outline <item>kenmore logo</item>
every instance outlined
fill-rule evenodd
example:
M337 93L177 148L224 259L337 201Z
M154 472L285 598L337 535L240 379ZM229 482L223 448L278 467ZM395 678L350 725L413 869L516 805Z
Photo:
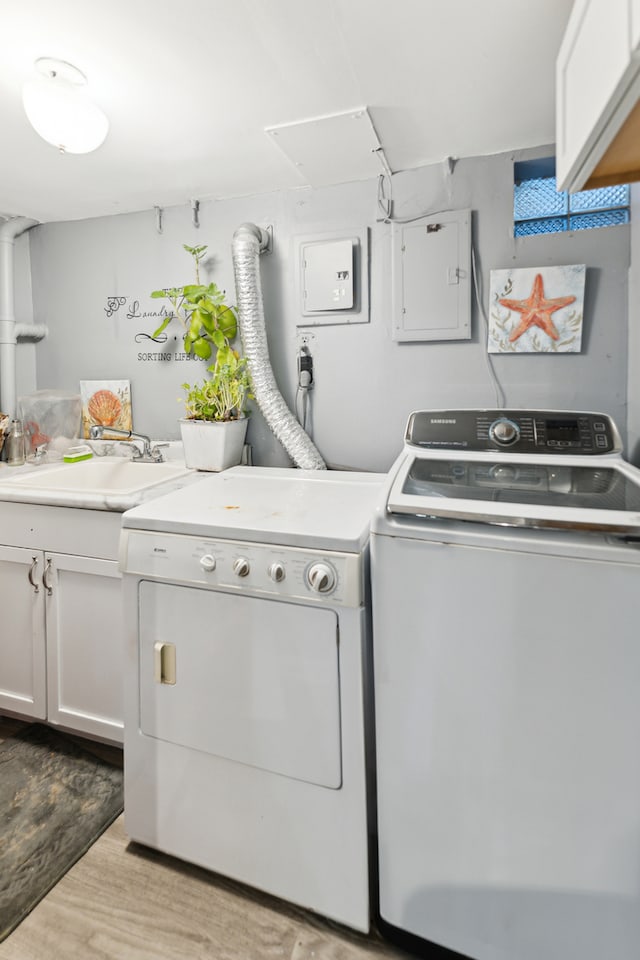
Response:
M438 418L430 418L430 423L435 424L454 424L457 422L455 418L454 419Z

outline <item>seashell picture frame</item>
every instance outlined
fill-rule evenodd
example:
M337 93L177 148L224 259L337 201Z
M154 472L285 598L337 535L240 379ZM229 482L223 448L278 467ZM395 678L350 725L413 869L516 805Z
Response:
M132 430L131 389L129 380L88 380L80 382L80 390L82 409L82 436L89 439L91 426L100 425L106 428L112 427L121 430Z

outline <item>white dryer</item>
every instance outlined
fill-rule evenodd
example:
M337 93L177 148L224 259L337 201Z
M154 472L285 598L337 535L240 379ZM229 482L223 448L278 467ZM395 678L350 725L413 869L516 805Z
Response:
M602 414L535 411L451 411L416 412L409 420L403 451L392 469L371 530L380 892L380 913L384 930L393 936L404 930L419 949L428 941L476 960L637 960L640 950L640 639L638 627L640 584L640 472L622 460L619 434L611 420Z
M373 474L237 467L124 513L121 549L127 631L127 682L125 700L125 824L130 838L244 882L364 931L369 930L369 829L365 724L369 709L370 625L368 575L368 525L384 478Z

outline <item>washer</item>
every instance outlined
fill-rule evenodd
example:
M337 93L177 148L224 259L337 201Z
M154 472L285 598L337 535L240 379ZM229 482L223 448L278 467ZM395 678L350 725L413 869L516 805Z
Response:
M603 414L513 410L419 411L409 419L403 451L391 471L373 523L371 537L379 854L379 910L384 932L423 951L432 943L477 960L637 960L640 950L640 637L637 626L640 585L640 472L622 460L620 437L612 421Z
M365 745L370 637L368 574L369 523L384 477L372 474L237 467L124 513L121 549L127 631L127 683L125 701L125 818L128 835L134 840L267 891L363 931L370 929L368 793Z

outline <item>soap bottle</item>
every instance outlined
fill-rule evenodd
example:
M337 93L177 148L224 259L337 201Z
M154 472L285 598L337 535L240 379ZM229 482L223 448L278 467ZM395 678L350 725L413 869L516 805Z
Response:
M25 438L21 420L13 419L10 431L6 439L7 460L8 466L17 466L25 464Z

